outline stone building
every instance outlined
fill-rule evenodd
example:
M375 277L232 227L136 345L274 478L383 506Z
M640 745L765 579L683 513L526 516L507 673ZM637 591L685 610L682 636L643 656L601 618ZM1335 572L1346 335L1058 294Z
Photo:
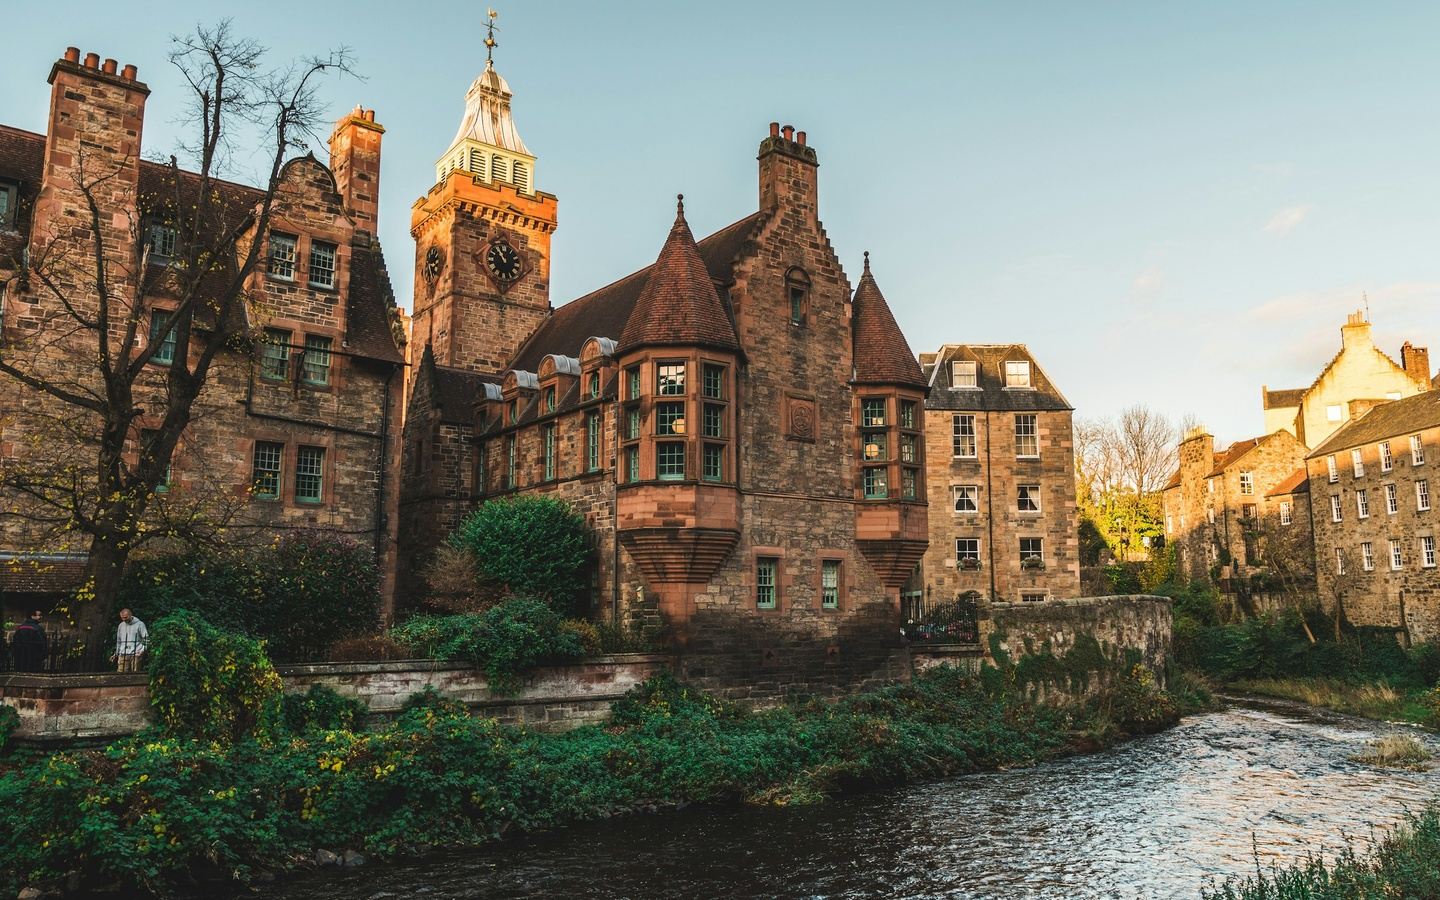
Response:
M1341 330L1342 347L1307 388L1274 390L1262 386L1262 400L1267 434L1284 428L1308 447L1317 447L1338 429L1376 403L1404 398L1430 389L1431 379L1427 349L1403 343L1398 363L1374 344L1371 325L1362 312L1351 313Z
M1440 537L1432 493L1440 484L1440 393L1426 392L1375 407L1342 427L1306 458L1313 517L1320 602L1330 610L1340 602L1345 618L1353 624L1400 628L1415 643L1440 639L1440 571L1437 567L1436 544Z
M1218 453L1214 447L1214 437L1200 427L1186 433L1178 448L1178 467L1163 490L1166 542L1175 545L1179 572L1188 580L1218 575L1223 587L1230 588L1232 579L1250 576L1263 564L1257 540L1267 520L1305 529L1309 525L1295 515L1294 476L1302 468L1306 450L1290 432L1282 429L1265 436L1238 441Z
M395 330L396 310L376 231L381 128L370 111L358 109L338 122L330 139L330 168L311 156L292 159L284 167L268 234L254 234L253 214L264 191L224 181L215 184L215 227L239 229L242 247L264 239L264 260L245 286L244 343L221 350L181 440L156 507L203 516L216 505L226 506L228 541L261 540L298 528L320 528L374 547L383 572L393 571L404 356ZM198 176L141 159L147 88L134 69L71 48L51 68L49 120L43 135L0 125L0 336L6 357L41 379L81 386L94 385L95 335L69 331L43 265L68 255L94 268L94 240L71 224L89 217L81 181L103 179L96 193L111 303L146 305L136 345L161 343L141 378L140 397L158 397L173 359L175 342L161 328L174 296L166 287L180 234L174 204L193 202ZM11 475L68 455L95 465L89 441L100 426L19 381L0 374L0 463ZM88 543L67 543L34 518L0 517L0 585L9 607L46 602L76 586L83 572ZM135 465L152 418L143 417L132 436ZM98 293L66 296L80 308L100 309ZM201 312L191 352L198 353L210 326ZM23 499L10 496L6 513L28 510Z
M803 133L773 125L759 147L759 209L697 242L680 206L654 264L555 309L549 304L550 238L557 224L557 198L538 189L536 159L514 126L509 87L489 62L470 88L460 129L437 163L435 184L412 208L416 274L413 338L423 345L406 421L401 534L404 584L411 596L424 591L420 566L465 512L484 499L524 494L561 497L583 512L595 535L594 611L621 619L660 618L686 653L690 676L723 681L730 665L752 682L786 670L831 683L861 679L887 665L898 634L898 591L926 547L923 377L867 265L854 292L818 218L817 154Z
M919 571L906 589L912 610L966 597L992 602L1033 601L1080 596L1080 584L1072 407L1023 344L981 345L948 345L919 357L930 391L925 404L930 544Z

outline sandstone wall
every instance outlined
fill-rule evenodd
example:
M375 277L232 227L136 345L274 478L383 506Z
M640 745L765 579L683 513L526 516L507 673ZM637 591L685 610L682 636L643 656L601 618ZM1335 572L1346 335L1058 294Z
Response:
M988 655L993 657L997 649L1004 652L1013 662L1030 653L1048 652L1062 658L1075 648L1080 635L1092 635L1108 656L1114 657L1130 650L1138 651L1143 663L1163 681L1165 667L1171 652L1173 618L1170 598L1145 595L1122 595L1063 600L1046 603L1003 603L991 605L991 619L982 623L982 641Z

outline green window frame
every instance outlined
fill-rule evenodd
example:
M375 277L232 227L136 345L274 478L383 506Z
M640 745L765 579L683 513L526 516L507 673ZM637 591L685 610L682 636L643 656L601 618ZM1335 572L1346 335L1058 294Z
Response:
M517 487L517 454L516 437L512 435L508 438L507 447L506 489L513 489Z
M684 416L685 406L684 402L657 402L654 407L655 417L655 434L661 436L681 435L685 433Z
M626 369L627 399L632 400L640 399L641 394L641 374L639 366Z
M683 396L685 392L686 366L684 362L662 362L657 365L656 374L657 383L656 394L662 396Z
M841 560L826 559L822 561L821 576L821 605L823 609L838 609Z
M633 446L627 448L625 452L626 466L626 483L636 483L640 481L640 461L639 448Z
M702 436L708 438L722 438L724 434L724 407L716 404L705 404L702 413Z
M140 433L140 448L142 456L142 462L151 456L151 449L161 433L155 429L143 429ZM154 493L164 493L168 491L172 482L172 466L168 463L160 479L154 489Z
M601 377L599 372L592 372L589 377L589 397L594 398L599 397L601 392Z
M634 440L640 438L641 428L641 412L639 406L631 406L626 409L625 432L624 436L626 440Z
M257 441L254 446L252 456L252 497L263 500L278 500L280 496L280 486L282 482L284 445L277 442Z
M681 442L657 442L656 447L656 465L657 479L671 481L685 479L685 444Z
M556 476L556 426L552 424L545 427L544 432L544 477L546 481L553 480Z
M326 336L306 334L303 355L303 380L307 385L318 386L326 386L330 384L331 364L331 355L333 340Z
M916 430L917 410L917 403L912 400L902 400L900 403L900 426L905 429L912 430Z
M601 419L599 411L592 411L587 414L586 421L586 467L589 472L599 471L600 467L601 425Z
M705 364L702 373L702 391L705 398L712 399L724 399L725 366L710 364Z
M289 368L290 346L292 334L289 330L266 327L261 345L260 374L264 380L283 381L288 377Z
M915 500L918 496L918 470L913 468L902 468L902 494L901 492L902 499L909 500Z
M886 398L863 398L862 402L862 428L885 427L888 421L886 411Z
M756 605L758 609L773 609L777 608L779 593L777 576L778 572L778 559L773 557L759 557L756 561Z
M875 431L871 432L864 432L862 438L862 458L868 462L885 461L889 459L889 450L888 433L884 431Z
M703 445L702 478L707 481L719 482L724 480L724 455L725 445L707 443Z
M884 499L888 497L888 473L886 467L880 466L863 468L863 493L865 499Z
M912 434L900 434L900 460L903 462L913 463L918 461L918 439L916 435Z
M325 448L309 446L300 446L297 450L297 457L295 477L295 498L297 502L308 503L320 503L323 498L323 477L325 454Z
M161 332L167 318L171 315L171 311L165 310L153 310L151 316L150 339L150 346L157 346L149 361L162 365L172 365L175 359L177 340L174 326L162 336Z

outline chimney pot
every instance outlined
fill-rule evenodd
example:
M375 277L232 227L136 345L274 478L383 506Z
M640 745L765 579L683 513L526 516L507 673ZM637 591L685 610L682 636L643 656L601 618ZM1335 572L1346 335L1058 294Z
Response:
M94 69L98 68L99 60L100 59L97 53L92 52L85 55L84 66L90 69Z
M67 48L64 54L64 59L71 62L78 62L80 57L80 52L78 48L72 46Z
M138 73L137 67L132 64L127 64L122 71L122 76L125 80L132 81L136 80Z
M785 125L782 130L785 140L789 141L793 141L794 128L790 125Z
M117 73L118 64L116 60L112 58L108 58L103 61L102 70L105 74L114 75Z
M780 127L778 122L771 122L769 126L771 137L778 137Z
M371 109L366 109L364 112L364 117L365 121L374 123L375 119L375 112L373 108Z
M806 132L802 131L797 131L796 138L799 145L804 146L806 145Z

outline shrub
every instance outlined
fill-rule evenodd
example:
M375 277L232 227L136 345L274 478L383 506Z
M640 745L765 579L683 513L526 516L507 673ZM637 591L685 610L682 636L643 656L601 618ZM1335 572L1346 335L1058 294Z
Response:
M216 627L266 641L271 654L278 659L299 661L319 658L333 641L375 630L379 616L379 576L371 551L354 542L317 532L294 532L265 547L214 550L205 549L135 560L124 578L119 604L130 607L142 620L151 623L180 608L197 611Z
M482 611L502 599L493 587L482 587L475 556L468 550L442 543L432 554L422 573L429 591L426 599L429 605L448 612L458 613Z
M559 614L543 601L531 598L513 598L482 613L415 617L391 630L391 637L402 645L427 657L473 664L485 672L493 690L506 693L515 689L518 675L539 665L572 661L586 655L577 630L564 628Z
M585 520L564 501L543 497L523 496L486 501L461 523L448 539L451 546L468 552L474 560L482 584L501 588L505 594L538 597L563 612L576 610L584 589L591 556Z
M365 704L352 698L343 697L332 689L323 685L316 684L311 686L306 694L286 694L283 699L283 719L287 732L298 735L310 730L360 730L369 714Z
M397 660L413 658L414 654L385 634L374 634L342 639L333 643L326 651L325 658L331 662Z
M197 613L181 610L159 620L151 630L148 668L151 700L161 731L171 737L230 743L253 734L270 735L279 723L282 685L259 641L216 628Z
M7 748L10 738L18 727L19 723L19 716L14 707L7 705L0 705L0 754Z

